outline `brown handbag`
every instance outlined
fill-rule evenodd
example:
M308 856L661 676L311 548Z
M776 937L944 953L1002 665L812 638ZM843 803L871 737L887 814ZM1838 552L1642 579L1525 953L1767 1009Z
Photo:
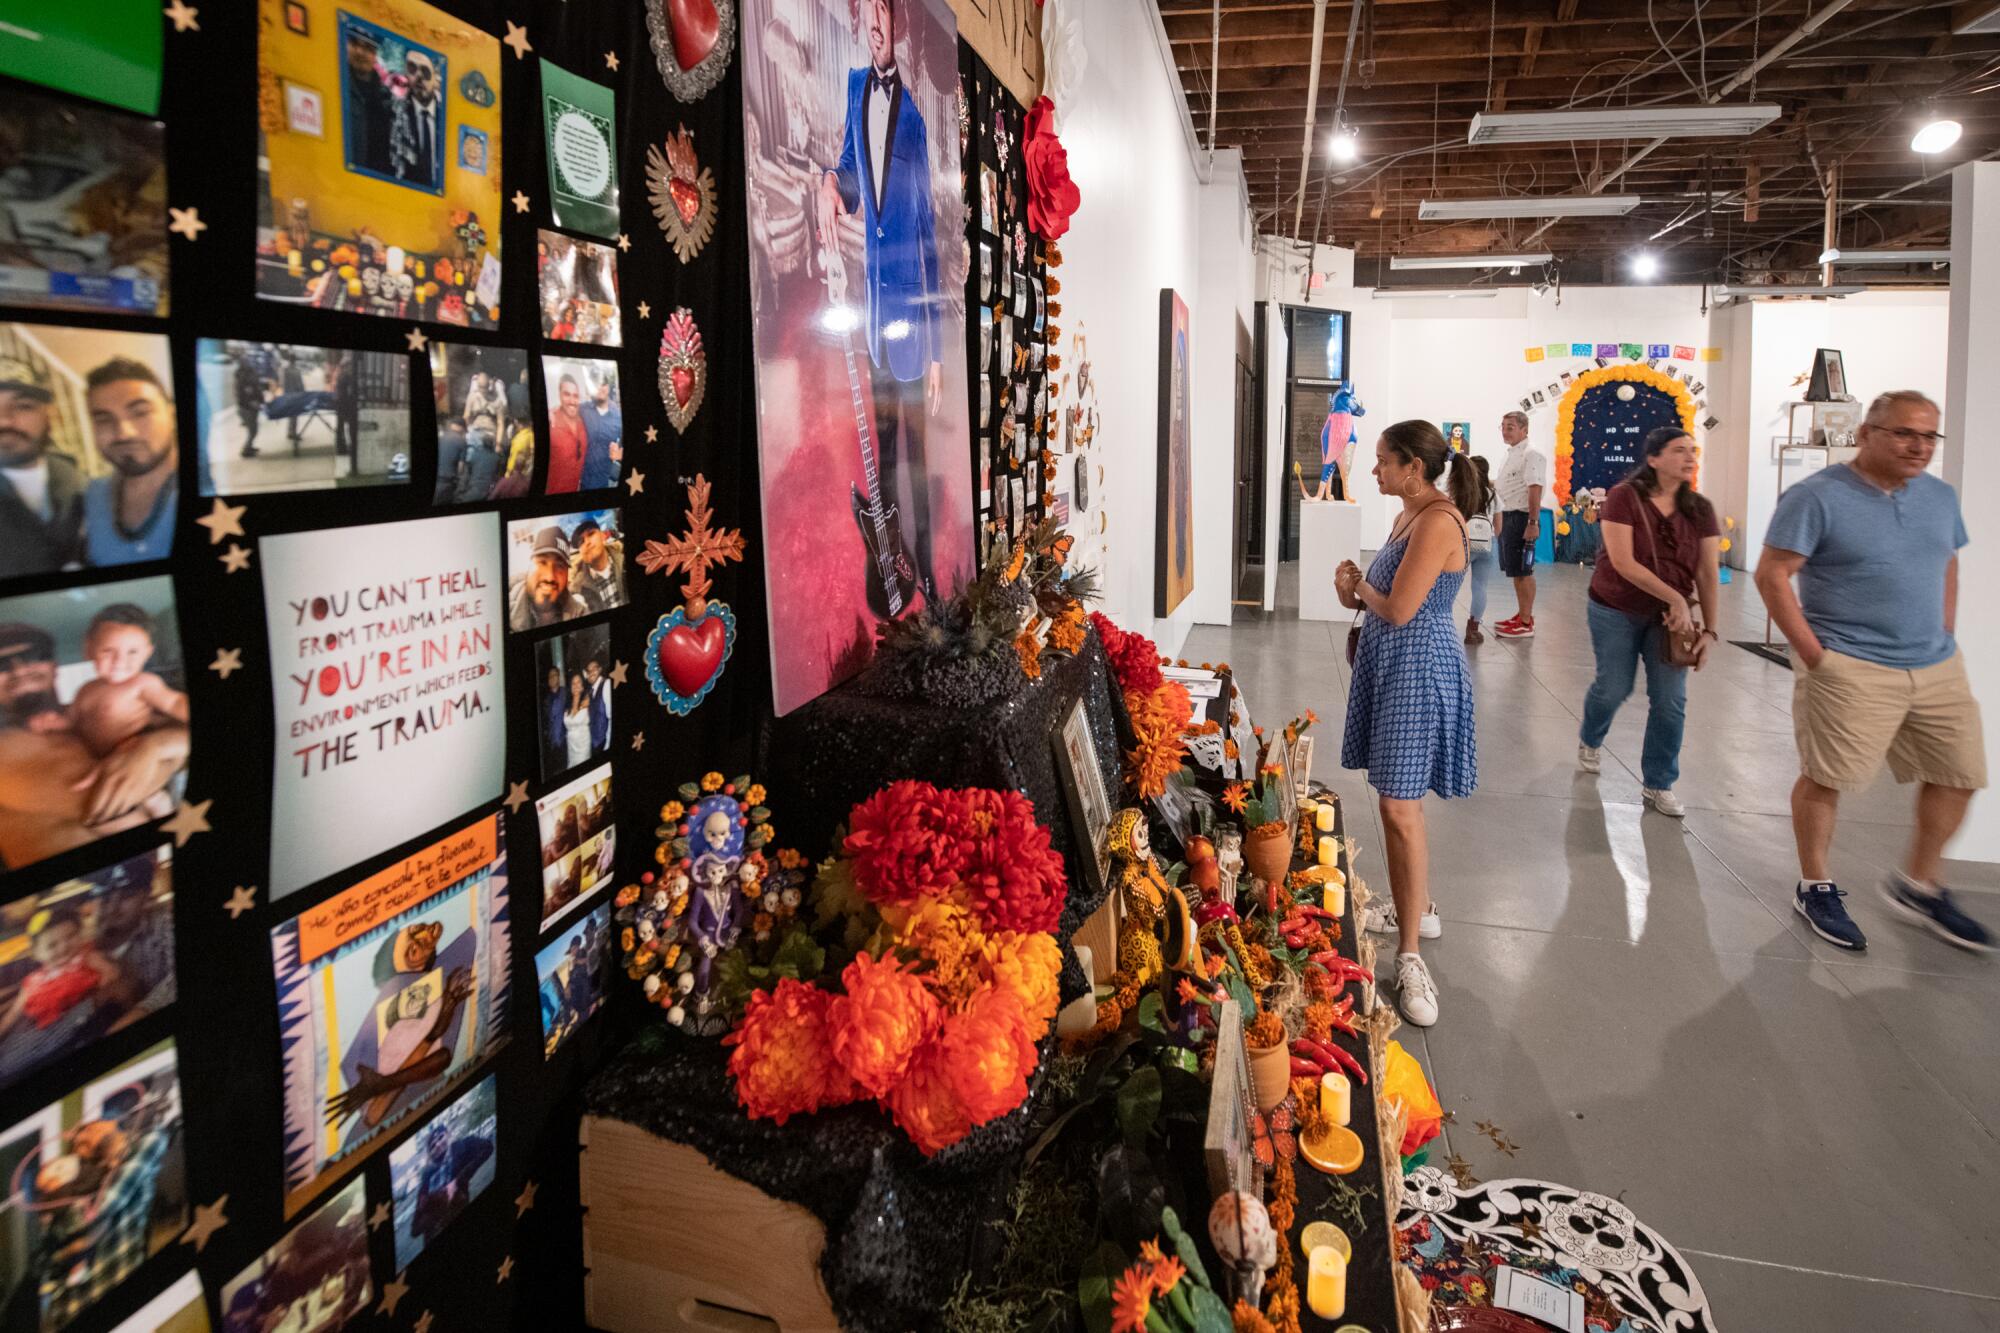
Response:
M1678 633L1671 631L1663 623L1656 629L1661 638L1659 657L1669 666L1684 669L1692 668L1699 659L1701 643L1704 633L1703 625L1691 619L1690 630ZM1647 566L1657 574L1659 562L1658 557L1657 523L1661 520L1644 496L1639 497L1647 521L1645 527L1651 558Z

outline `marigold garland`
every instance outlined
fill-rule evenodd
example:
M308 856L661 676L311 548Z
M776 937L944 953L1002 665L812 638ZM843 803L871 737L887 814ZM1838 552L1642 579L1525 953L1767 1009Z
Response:
M1583 395L1590 389L1601 385L1624 382L1641 384L1667 394L1677 404L1682 428L1692 435L1696 427L1697 410L1693 396L1680 380L1641 364L1602 366L1577 376L1558 404L1556 431L1556 455L1554 467L1554 492L1559 503L1566 505L1571 502L1574 447L1573 437L1575 413Z

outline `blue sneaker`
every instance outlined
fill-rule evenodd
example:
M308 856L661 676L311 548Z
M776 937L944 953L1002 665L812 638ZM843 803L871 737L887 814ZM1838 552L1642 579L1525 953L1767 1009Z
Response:
M1811 882L1801 881L1795 889L1794 907L1817 935L1838 947L1853 951L1866 950L1866 939L1858 925L1852 921L1840 900L1848 895L1829 881Z
M1947 889L1939 886L1933 894L1924 891L1906 875L1899 871L1894 873L1883 883L1882 892L1887 902L1900 913L1948 943L1975 952L1991 952L1994 946L1992 932L1956 907Z

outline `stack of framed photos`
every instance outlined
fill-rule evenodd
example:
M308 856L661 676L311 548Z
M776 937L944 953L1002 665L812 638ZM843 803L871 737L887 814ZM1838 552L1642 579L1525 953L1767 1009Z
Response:
M962 46L960 136L968 206L968 353L975 415L972 423L973 463L982 562L995 542L1006 543L1034 526L1045 514L1044 494L1055 489L1055 477L1044 475L1045 424L1049 418L1047 272L1041 241L1028 228L1026 179L1021 150L1023 107L970 48Z

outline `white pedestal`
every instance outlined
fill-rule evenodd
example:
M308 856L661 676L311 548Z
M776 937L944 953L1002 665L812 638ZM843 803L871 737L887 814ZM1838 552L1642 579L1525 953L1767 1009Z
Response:
M1361 506L1343 501L1303 501L1300 507L1300 618L1307 620L1334 620L1352 617L1353 613L1341 606L1335 591L1334 572L1342 560L1360 561L1362 514Z

